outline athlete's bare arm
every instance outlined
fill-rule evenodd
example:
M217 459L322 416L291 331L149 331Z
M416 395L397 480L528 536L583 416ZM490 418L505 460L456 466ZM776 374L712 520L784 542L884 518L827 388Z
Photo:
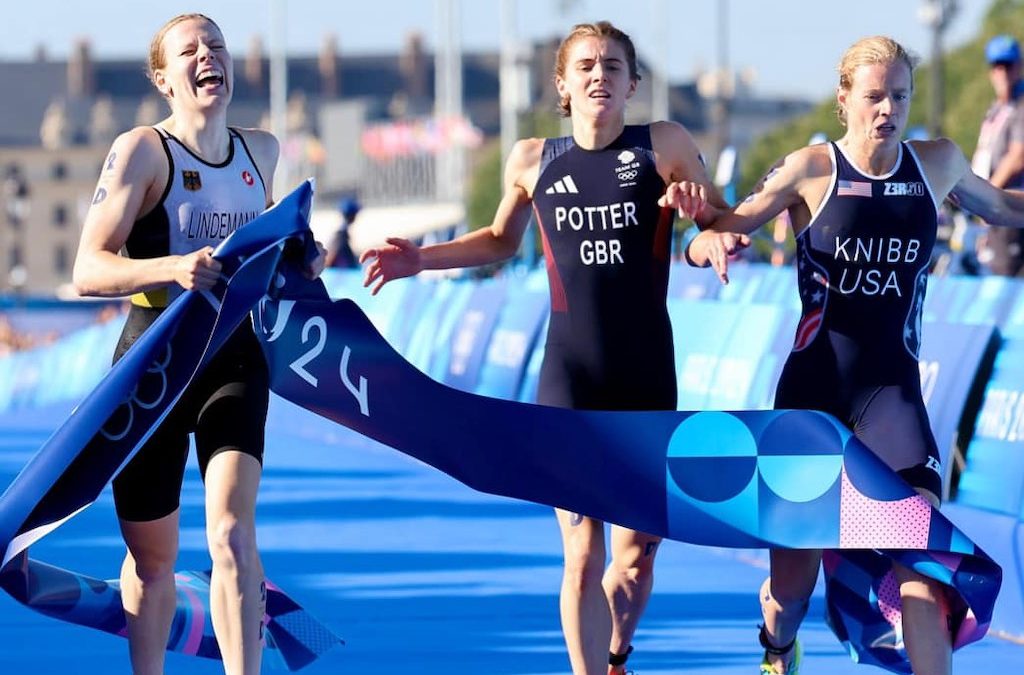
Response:
M935 199L940 202L948 195L951 200L966 210L979 216L990 224L1024 228L1024 192L997 188L987 181L974 174L966 157L954 142L944 139L910 142L920 158L926 175L935 195Z
M716 212L707 230L698 235L688 247L687 255L693 265L712 266L722 281L727 282L728 259L737 249L749 244L749 240L743 238L774 218L784 210L789 211L795 232L799 233L809 222L812 214L811 205L816 210L823 200L830 184L832 165L827 145L816 145L799 149L776 163L758 183L750 194L732 210Z
M157 133L149 127L138 127L119 136L114 142L104 163L92 202L86 216L73 271L73 282L80 295L116 297L177 283L186 289L210 287L216 280L220 265L210 257L209 247L188 255L135 260L119 255L136 221L155 207L166 185L169 170L165 153Z
M676 209L679 216L694 219L702 229L709 225L717 211L728 209L728 205L710 179L698 147L689 132L676 122L660 121L650 124L652 144L659 172L667 185L665 195L659 201L660 205Z
M409 241L401 238L388 238L386 246L369 249L360 256L360 263L366 263L364 286L372 286L372 293L376 294L385 283L394 279L413 275L425 269L445 269L483 265L504 260L515 255L529 221L534 189L537 181L544 139L527 139L516 142L507 161L504 174L504 192L491 225L462 236L450 242L419 248Z

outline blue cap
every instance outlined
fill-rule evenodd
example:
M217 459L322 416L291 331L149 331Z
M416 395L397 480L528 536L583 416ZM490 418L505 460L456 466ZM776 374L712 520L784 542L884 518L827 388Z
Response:
M361 208L359 202L354 198L344 198L339 203L338 207L340 212L347 218L351 220L353 218L357 215Z
M1020 61L1020 49L1017 40L1008 35L1000 35L991 39L988 43L985 49L985 55L989 64L1002 63L1016 63Z

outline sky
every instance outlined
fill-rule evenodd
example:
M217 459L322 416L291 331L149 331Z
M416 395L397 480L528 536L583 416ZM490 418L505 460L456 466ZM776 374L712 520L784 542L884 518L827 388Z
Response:
M732 68L756 70L755 91L760 94L823 98L835 88L835 66L843 50L861 36L889 34L926 60L930 49L930 34L917 15L925 0L613 0L508 0L516 6L515 31L523 42L563 35L575 23L608 19L631 35L643 60L666 65L671 82L691 81L697 71L715 66L718 57L717 26L718 2L727 2L727 61ZM6 6L0 26L0 61L30 59L41 44L51 58L63 58L77 37L89 37L94 56L144 58L151 36L170 17L180 12L201 11L219 23L237 60L256 35L268 46L274 3L285 6L284 31L288 53L315 54L329 32L337 38L341 55L397 52L410 32L419 31L431 50L436 32L434 12L439 0L200 0L189 4L153 3L146 0L91 0L87 2L60 0L0 0ZM495 51L500 43L500 0L460 0L459 7L464 51ZM959 9L946 34L946 45L957 46L975 35L991 0L959 0Z

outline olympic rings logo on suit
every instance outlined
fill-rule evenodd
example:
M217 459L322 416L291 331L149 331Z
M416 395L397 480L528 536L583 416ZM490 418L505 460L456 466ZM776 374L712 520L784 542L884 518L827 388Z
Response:
M117 433L110 432L105 426L100 429L100 433L110 441L119 441L126 437L133 427L135 415L135 405L144 410L151 410L160 404L164 399L168 391L169 382L167 372L167 368L172 358L172 347L169 342L160 358L147 369L146 374L154 374L159 376L160 386L159 394L152 401L145 401L139 397L139 384L151 382L153 378L144 375L139 381L125 400L118 407L125 407L128 412L128 419L124 429Z

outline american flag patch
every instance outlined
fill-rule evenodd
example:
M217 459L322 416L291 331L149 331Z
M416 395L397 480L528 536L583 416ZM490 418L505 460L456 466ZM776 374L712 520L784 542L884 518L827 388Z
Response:
M872 197L872 183L860 181L838 180L837 196L844 196Z

